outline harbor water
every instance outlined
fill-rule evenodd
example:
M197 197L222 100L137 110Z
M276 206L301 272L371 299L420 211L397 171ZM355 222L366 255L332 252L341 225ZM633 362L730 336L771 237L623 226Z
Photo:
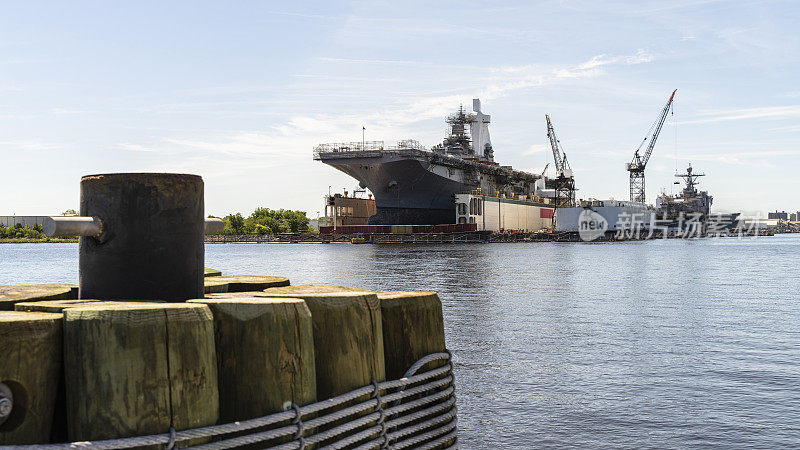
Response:
M423 245L223 244L206 246L206 265L230 274L281 275L290 277L293 284L341 284L383 290L437 290L444 304L447 344L454 354L459 412L459 438L463 448L623 447L628 448L697 447L800 448L800 251L800 235L769 237L610 243L544 243ZM78 283L78 244L1 244L0 249L0 284L59 282Z

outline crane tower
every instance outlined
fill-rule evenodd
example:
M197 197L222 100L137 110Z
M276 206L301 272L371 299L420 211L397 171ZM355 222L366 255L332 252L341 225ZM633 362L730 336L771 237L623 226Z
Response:
M674 90L667 103L663 108L658 119L653 124L637 150L635 152L632 161L626 164L626 169L630 174L630 200L633 202L645 203L645 168L649 160L663 125L671 109L674 96L677 90ZM640 155L641 147L649 140L644 155Z
M548 115L546 113L547 132L553 153L556 172L555 187L555 191L556 207L571 207L575 205L575 187L573 174L568 162L567 157L555 133L554 128Z

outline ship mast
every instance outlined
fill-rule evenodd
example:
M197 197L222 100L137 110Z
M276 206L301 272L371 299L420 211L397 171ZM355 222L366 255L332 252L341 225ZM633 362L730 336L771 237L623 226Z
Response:
M697 191L696 187L698 183L697 179L706 175L703 173L692 173L693 169L690 163L685 174L676 174L674 177L683 178L686 185L683 190L683 197L697 196Z

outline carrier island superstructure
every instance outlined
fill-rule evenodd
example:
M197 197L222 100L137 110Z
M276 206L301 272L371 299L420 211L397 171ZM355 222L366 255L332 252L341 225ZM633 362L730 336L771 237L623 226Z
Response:
M545 176L521 171L496 163L489 133L490 116L482 112L480 100L474 98L471 113L462 108L446 118L450 131L441 143L428 150L415 140L402 140L395 146L386 146L383 141L368 141L345 143L320 144L314 150L314 159L321 161L357 179L361 188L368 188L375 196L377 213L368 220L371 225L402 224L414 225L451 224L466 221L477 221L477 214L457 214L456 195L466 193L476 196L531 203L549 210L539 214L552 218L552 206L549 199L541 198L545 190Z

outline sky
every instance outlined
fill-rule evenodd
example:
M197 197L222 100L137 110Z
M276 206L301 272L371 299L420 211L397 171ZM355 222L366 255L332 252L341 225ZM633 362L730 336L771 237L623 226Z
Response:
M120 172L180 172L203 176L207 214L250 213L257 207L297 209L317 218L328 190L353 189L358 182L311 158L314 145L327 142L360 141L363 126L368 140L416 139L430 149L445 136L444 116L477 97L492 120L490 131L497 162L539 173L551 159L544 116L549 113L575 175L579 198L628 198L628 175L625 166L675 88L674 110L667 120L646 171L648 201L662 192L676 192L674 173L691 163L696 172L707 173L700 186L714 196L713 212L800 210L800 35L800 3L793 1L723 1L705 0L461 2L375 1L359 2L176 2L4 2L0 25L0 215L53 215L78 206L81 175Z

